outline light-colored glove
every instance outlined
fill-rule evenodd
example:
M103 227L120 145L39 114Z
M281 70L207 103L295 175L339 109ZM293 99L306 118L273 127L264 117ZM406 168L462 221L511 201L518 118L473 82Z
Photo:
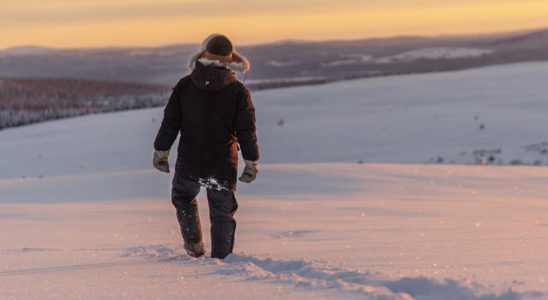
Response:
M246 183L250 183L254 180L255 180L258 173L258 161L253 161L245 160L245 167L243 172L239 179L241 181Z
M153 164L155 168L162 172L169 173L170 173L169 164L168 160L170 152L169 150L165 151L155 151L154 153Z

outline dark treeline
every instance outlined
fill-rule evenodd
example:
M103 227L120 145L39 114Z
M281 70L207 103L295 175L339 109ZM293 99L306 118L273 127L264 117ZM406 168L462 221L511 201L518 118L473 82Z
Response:
M93 113L108 112L158 106L165 105L169 96L170 89L164 86L128 83L104 82L73 79L0 79L0 129L18 126L50 120L78 116Z

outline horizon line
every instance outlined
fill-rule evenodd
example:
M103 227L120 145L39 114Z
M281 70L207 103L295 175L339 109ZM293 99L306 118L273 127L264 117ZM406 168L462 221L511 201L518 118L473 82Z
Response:
M276 44L305 43L347 42L356 41L391 39L402 38L455 38L474 37L521 34L538 32L548 30L548 27L533 27L531 28L526 28L509 31L497 31L470 33L452 33L430 34L409 34L377 36L373 36L360 38L342 39L324 39L320 40L308 39L286 39L274 40L269 42L255 43L239 43L237 47L248 47L269 45ZM195 46L200 45L201 41L194 43L176 43L153 45L138 45L110 46L106 45L102 46L74 47L58 47L35 44L22 44L10 46L4 48L0 48L0 52L8 51L12 49L23 48L40 48L46 50L77 50L112 49L148 48L148 49L172 47L175 46Z

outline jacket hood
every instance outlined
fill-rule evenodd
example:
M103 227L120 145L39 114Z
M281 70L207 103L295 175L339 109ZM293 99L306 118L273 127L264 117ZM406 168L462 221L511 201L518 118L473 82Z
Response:
M233 57L233 62L227 64L227 67L234 71L239 72L246 73L250 70L251 66L250 62L246 57L242 55L234 48L232 53ZM201 56L205 53L208 42L213 38L220 34L212 34L205 39L202 43L199 50L189 58L188 66L192 72L196 68L197 62Z
M202 62L196 60L195 67L190 75L193 82L197 87L204 90L217 91L222 89L230 84L236 80L233 71L225 67L209 66L204 65Z

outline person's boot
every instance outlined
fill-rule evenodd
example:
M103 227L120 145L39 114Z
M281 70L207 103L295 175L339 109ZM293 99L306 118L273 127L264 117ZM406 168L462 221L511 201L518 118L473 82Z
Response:
M203 256L205 253L205 248L203 242L199 242L201 243L189 244L185 243L184 246L184 248L189 256L196 258Z
M229 222L231 223L226 223L222 226L212 225L211 230L212 249L211 256L213 258L223 259L227 256L233 252L234 244L235 226L235 222Z
M202 239L201 225L199 215L196 208L185 210L177 209L177 218L180 225L181 231L183 237L184 243L184 248L189 255L193 257L199 257L205 255L204 245Z

